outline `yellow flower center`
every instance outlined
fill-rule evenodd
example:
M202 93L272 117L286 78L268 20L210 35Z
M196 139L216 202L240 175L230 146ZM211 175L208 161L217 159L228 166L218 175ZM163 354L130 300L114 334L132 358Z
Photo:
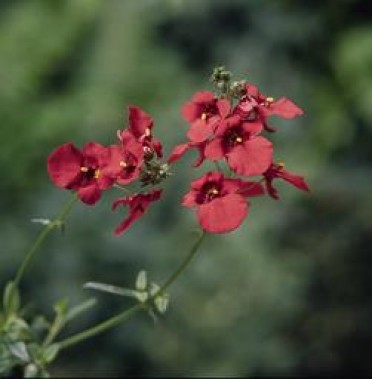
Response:
M97 179L99 178L100 174L100 170L98 169L97 168L94 172L94 178Z

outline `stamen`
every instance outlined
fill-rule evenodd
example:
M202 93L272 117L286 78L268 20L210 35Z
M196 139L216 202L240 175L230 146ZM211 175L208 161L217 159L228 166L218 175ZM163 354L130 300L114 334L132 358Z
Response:
M236 137L235 141L238 143L242 143L243 141L242 137L238 136L239 137Z
M213 188L211 191L211 193L215 195L219 194L219 191L217 189Z
M121 166L119 167L125 168L129 165L124 161L120 161L119 165Z
M82 166L80 169L80 171L84 173L88 172L89 168L88 170L88 167Z
M146 128L145 131L145 135L146 137L150 137L151 135L151 130L148 128Z
M281 161L277 163L278 167L281 169L285 167L285 163Z
M272 97L267 97L266 100L266 102L270 104L270 103L274 102L274 98Z
M204 112L202 113L200 118L204 121L207 119L207 114L208 113Z
M98 169L97 168L94 172L94 178L97 179L99 178L100 174L100 170Z

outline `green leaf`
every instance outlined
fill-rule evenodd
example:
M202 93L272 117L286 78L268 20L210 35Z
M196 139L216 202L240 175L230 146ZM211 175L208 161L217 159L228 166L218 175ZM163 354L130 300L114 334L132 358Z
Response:
M69 310L66 316L66 321L70 321L78 316L82 313L93 307L97 302L95 298L90 298L82 303L75 306Z
M19 317L17 317L13 315L8 321L7 330L6 329L7 335L11 340L27 340L31 338L31 333L30 328L26 321Z
M30 357L28 353L27 348L24 342L19 341L17 342L16 342L9 344L8 348L12 355L24 363L28 362L30 361Z
M14 282L8 282L6 286L4 291L3 302L4 309L7 315L15 314L19 310L20 304L20 297L19 292Z
M169 301L169 295L165 294L155 298L154 302L157 310L158 310L159 313L164 314L166 311L168 307Z
M42 354L42 358L43 362L47 363L47 364L52 362L57 356L58 353L60 349L60 345L57 343L53 343L55 344L50 345L44 350Z
M125 296L134 297L136 296L135 291L128 289L111 285L103 283L93 282L88 282L84 284L84 288L88 289L92 289L104 292L121 296Z
M65 317L68 311L68 300L67 298L63 298L59 300L54 304L54 309L57 314L57 315Z
M147 275L146 271L143 270L139 272L136 281L135 288L139 291L145 291L147 287Z

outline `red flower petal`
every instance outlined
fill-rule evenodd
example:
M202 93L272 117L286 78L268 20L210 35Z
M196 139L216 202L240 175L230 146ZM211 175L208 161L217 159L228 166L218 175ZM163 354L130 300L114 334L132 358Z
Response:
M254 97L256 99L260 97L261 97L261 95L258 89L255 85L251 84L247 84L246 89L246 93L250 96Z
M278 172L278 177L279 177L295 186L297 188L301 190L309 192L310 190L307 184L302 176L292 174L286 170L283 169Z
M98 160L101 156L105 154L107 148L95 142L87 142L82 149L82 153L85 157L90 158L96 159Z
M191 147L192 146L188 143L184 143L184 144L177 145L173 150L169 158L168 159L168 163L171 164L173 163L182 157L182 155L186 153Z
M223 158L225 154L223 149L222 142L221 138L216 138L212 140L207 144L204 152L206 157L207 158L211 160L219 160Z
M74 182L80 175L80 169L83 163L83 156L81 152L71 143L67 143L55 149L49 156L47 162L47 167L48 173L51 179L56 186L62 188L71 188Z
M244 144L234 147L227 155L227 159L230 166L237 174L248 176L257 175L261 174L267 170L272 161L273 151L273 147L271 142L265 138L260 136L247 140Z
M275 101L269 106L264 108L263 110L266 116L275 115L288 119L291 119L304 113L303 110L293 103L293 102L286 98L283 97Z
M217 107L219 111L221 118L226 118L230 112L230 103L228 100L224 99L219 99L217 102Z
M199 119L192 123L187 133L188 138L193 142L199 143L204 141L208 139L213 132L213 123L207 122L205 120Z
M183 106L181 110L181 114L184 119L188 122L190 123L194 121L199 118L200 118L200 106L196 104L193 102L186 102Z
M129 106L129 128L136 138L140 138L147 133L147 130L151 130L153 123L153 119L145 112L140 108L136 106Z
M123 222L119 224L114 233L118 235L125 231L131 224L142 216L148 208L152 202L159 200L162 192L162 190L153 190L146 194L137 194L133 196L124 197L115 201L113 204L113 211L120 205L125 205L129 206L129 215Z
M261 133L263 129L263 127L262 122L258 121L255 121L251 122L244 122L242 125L244 130L247 132L251 135L257 135Z
M97 184L93 183L89 185L88 186L79 188L77 191L79 199L88 205L93 205L98 201L100 200L101 196L101 192Z
M199 167L204 161L206 159L205 152L206 143L204 141L203 143L192 145L198 149L198 153L199 153L198 157L194 163L193 162L193 167Z
M209 91L199 91L194 94L192 98L192 102L197 103L210 103L214 101L215 99L215 97L213 93Z
M157 140L153 139L151 144L153 149L154 149L155 153L158 158L162 158L163 157L162 146L161 142Z
M243 196L236 194L229 194L229 195L216 199L197 208L197 215L200 225L205 231L213 233L224 233L229 232L239 227L245 218L248 212L248 205Z
M259 182L250 182L246 181L248 182L243 182L242 187L239 191L239 193L246 197L251 197L264 195L265 193L264 189L261 183Z

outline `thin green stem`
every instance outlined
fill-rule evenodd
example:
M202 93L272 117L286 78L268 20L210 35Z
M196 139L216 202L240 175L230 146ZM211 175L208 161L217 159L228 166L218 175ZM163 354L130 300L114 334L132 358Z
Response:
M206 234L203 230L201 235L192 247L189 253L184 260L179 266L164 283L157 292L150 297L143 303L139 303L131 308L119 314L108 319L93 327L59 342L60 350L65 349L84 340L97 335L107 330L112 328L129 319L141 310L146 309L149 304L157 297L163 293L178 277L188 265L197 252Z
M27 268L41 246L47 236L54 228L62 226L64 222L71 210L73 205L78 197L74 194L53 221L49 222L41 231L33 244L28 251L23 261L19 267L14 280L15 286L17 287L22 279Z

